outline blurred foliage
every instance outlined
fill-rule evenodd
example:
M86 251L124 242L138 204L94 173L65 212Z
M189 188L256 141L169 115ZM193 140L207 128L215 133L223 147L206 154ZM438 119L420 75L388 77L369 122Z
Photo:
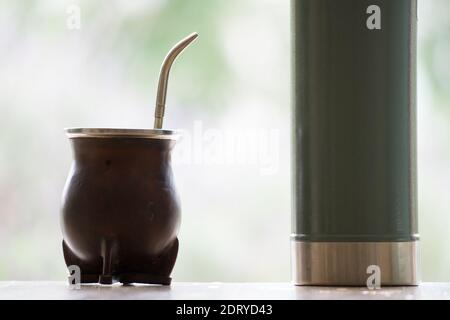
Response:
M280 120L288 118L288 94L278 97L279 90L288 91L288 87L279 80L278 85L260 93L257 86L249 90L250 85L272 80L271 75L287 76L288 68L281 68L271 61L270 68L281 71L264 74L252 55L246 56L258 79L252 76L242 79L243 68L229 52L238 49L229 39L235 40L241 29L248 29L244 44L248 48L262 44L248 36L259 30L258 26L242 24L246 19L235 22L233 14L245 8L249 14L255 6L276 9L258 13L260 18L277 11L283 15L288 12L286 4L255 1L189 0L97 0L62 1L58 0L29 1L0 0L0 141L0 279L36 280L41 279L62 280L65 268L61 252L61 233L59 227L59 198L71 162L71 152L61 128L71 126L147 126L151 124L159 68L168 50L182 38L194 31L200 34L198 41L184 53L174 65L169 83L167 125L182 126L187 129L198 119L205 121L205 128L214 125L235 125L237 112L241 115L238 120L256 127L264 125L253 120L256 111L259 118L279 126ZM178 281L236 280L288 280L288 238L289 230L287 165L281 174L266 178L259 177L257 170L243 166L229 167L184 166L175 169L183 206L183 222L180 253L174 275ZM79 5L81 10L81 29L73 32L66 27L67 7L71 4ZM282 236L275 239L266 235L272 232ZM255 193L266 200L253 201ZM265 269L254 270L262 261ZM258 64L267 63L258 55ZM235 180L248 182L235 186ZM272 212L285 212L280 218ZM269 106L263 114L259 111L265 106ZM272 37L279 34L273 27ZM245 86L244 92L235 88ZM283 147L287 156L287 142Z
M450 54L450 20L447 15L450 11L450 1L443 0L428 1L428 5L438 7L439 11L430 10L426 12L428 16L421 15L419 21L419 28L422 22L428 24L432 21L435 25L427 26L430 31L425 33L420 45L421 51L421 61L425 67L426 72L433 90L434 97L440 100L442 104L448 107L450 99L450 64L449 60ZM433 18L437 18L435 21Z
M124 48L125 60L129 62L128 76L137 77L137 83L146 84L153 83L154 75L158 73L159 69L149 69L148 60L161 61L169 49L180 39L194 31L199 33L200 37L194 47L184 53L191 58L183 63L177 64L174 69L179 84L193 83L194 86L180 85L181 95L193 100L200 96L205 104L212 106L203 111L208 112L214 111L215 100L225 99L227 95L227 84L230 79L229 71L227 67L227 61L222 50L222 40L220 36L222 23L226 16L226 9L234 1L211 1L197 0L193 1L177 0L171 0L159 10L150 16L142 15L125 19L119 29L120 41L123 45L115 45L119 48ZM212 83L220 83L224 86L211 86ZM181 92L187 89L191 92ZM188 51L195 50L195 54ZM180 60L186 58L181 56Z

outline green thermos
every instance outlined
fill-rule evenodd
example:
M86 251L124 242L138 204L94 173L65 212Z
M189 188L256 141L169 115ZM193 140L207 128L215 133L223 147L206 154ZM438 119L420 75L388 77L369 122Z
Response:
M293 282L298 285L333 285L356 286L366 285L370 277L379 277L381 285L418 285L418 246L416 148L416 50L417 0L292 0L293 84L293 144L293 199L292 270Z

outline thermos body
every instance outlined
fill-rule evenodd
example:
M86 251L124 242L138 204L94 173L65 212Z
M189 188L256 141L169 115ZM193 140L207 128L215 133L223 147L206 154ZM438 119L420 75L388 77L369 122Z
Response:
M414 285L418 283L417 268L418 227L417 218L416 129L416 46L417 0L292 0L293 92L293 151L293 227L292 242L293 280L296 284L331 285L365 285L372 269L377 271L383 285Z

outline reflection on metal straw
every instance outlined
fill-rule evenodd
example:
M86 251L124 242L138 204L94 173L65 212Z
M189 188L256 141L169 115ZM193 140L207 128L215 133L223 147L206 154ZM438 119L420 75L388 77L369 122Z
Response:
M177 57L188 45L198 37L198 33L193 33L182 40L173 47L169 52L165 58L163 63L161 67L158 86L156 104L155 110L155 114L154 129L160 129L162 128L165 109L166 98L168 81L169 75L170 70L173 63Z

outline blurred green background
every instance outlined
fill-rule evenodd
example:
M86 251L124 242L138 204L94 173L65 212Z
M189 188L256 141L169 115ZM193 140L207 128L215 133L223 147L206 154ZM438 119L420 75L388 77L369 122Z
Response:
M199 40L180 57L173 67L169 87L165 126L183 130L195 140L195 127L202 126L201 144L208 149L208 134L243 137L262 136L264 142L235 161L179 161L180 154L174 156L174 169L183 207L180 254L174 271L175 281L289 281L290 187L289 125L290 81L290 0L90 0L69 1L53 0L32 1L20 0L0 0L0 280L64 280L66 273L62 257L59 212L61 193L71 162L71 152L63 127L151 127L159 67L168 49L180 39L194 31L200 34ZM450 122L450 0L421 0L419 4L419 187L422 272L424 281L450 281ZM81 29L68 28L71 4L80 8ZM185 139L175 148L186 149L190 139ZM268 146L266 137L273 133L273 140ZM256 144L249 143L240 149L248 149ZM262 168L268 165L273 169L266 172Z

